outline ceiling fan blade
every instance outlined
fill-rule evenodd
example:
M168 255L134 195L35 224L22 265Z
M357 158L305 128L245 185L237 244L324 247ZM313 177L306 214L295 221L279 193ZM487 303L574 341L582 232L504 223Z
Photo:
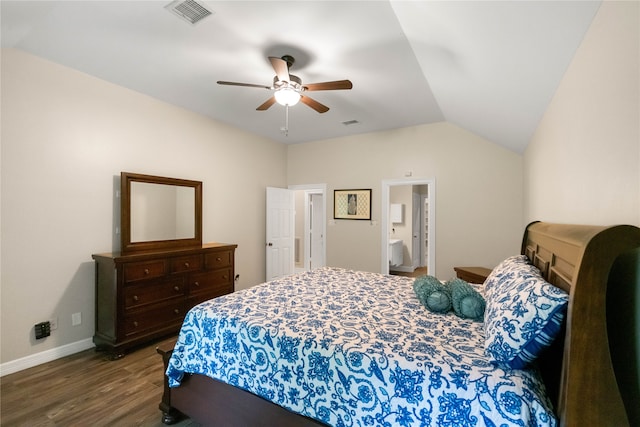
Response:
M278 80L283 81L290 81L289 72L287 62L280 58L274 57L268 57L276 73Z
M306 105L317 111L319 113L324 113L328 111L329 111L329 107L328 107L309 97L302 95L301 96L300 101Z
M319 83L315 83L307 84L303 85L305 91L335 90L345 90L352 89L353 86L351 80L341 80L337 81L325 82Z
M273 96L266 101L255 109L259 111L264 111L271 107L276 101L275 97Z
M269 86L267 86L255 84L241 83L235 82L221 81L217 81L217 84L224 85L240 86L245 87L249 87L262 88L270 90L273 89Z

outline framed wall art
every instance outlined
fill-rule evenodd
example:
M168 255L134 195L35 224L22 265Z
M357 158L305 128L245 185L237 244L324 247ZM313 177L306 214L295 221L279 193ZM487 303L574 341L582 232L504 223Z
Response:
M352 190L334 190L334 219L368 220L371 220L371 189L356 189Z

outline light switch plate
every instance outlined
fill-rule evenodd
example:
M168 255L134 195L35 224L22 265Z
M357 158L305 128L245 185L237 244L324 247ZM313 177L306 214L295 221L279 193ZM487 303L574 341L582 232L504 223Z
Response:
M76 313L72 314L72 326L77 326L81 324L81 312Z

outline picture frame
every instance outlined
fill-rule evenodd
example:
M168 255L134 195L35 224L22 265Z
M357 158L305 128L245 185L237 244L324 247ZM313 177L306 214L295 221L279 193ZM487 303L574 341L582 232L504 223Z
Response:
M334 219L365 220L371 220L371 208L372 204L371 195L371 189L347 189L345 190L334 190Z

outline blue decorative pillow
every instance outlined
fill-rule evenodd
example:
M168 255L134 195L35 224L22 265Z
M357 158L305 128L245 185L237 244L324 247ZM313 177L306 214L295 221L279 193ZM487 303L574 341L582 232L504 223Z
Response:
M449 311L452 305L450 292L447 286L433 276L425 275L415 279L413 286L416 295L422 304L429 310L436 313L445 313Z
M545 281L537 268L523 260L512 257L508 262L501 263L487 279L485 323L485 353L499 366L516 369L523 368L536 359L542 350L550 345L560 331L566 312L568 301L567 293Z
M450 288L452 300L452 305L455 313L458 317L481 321L484 317L485 307L486 305L485 300L470 284L463 280L457 278L447 282L447 286Z

